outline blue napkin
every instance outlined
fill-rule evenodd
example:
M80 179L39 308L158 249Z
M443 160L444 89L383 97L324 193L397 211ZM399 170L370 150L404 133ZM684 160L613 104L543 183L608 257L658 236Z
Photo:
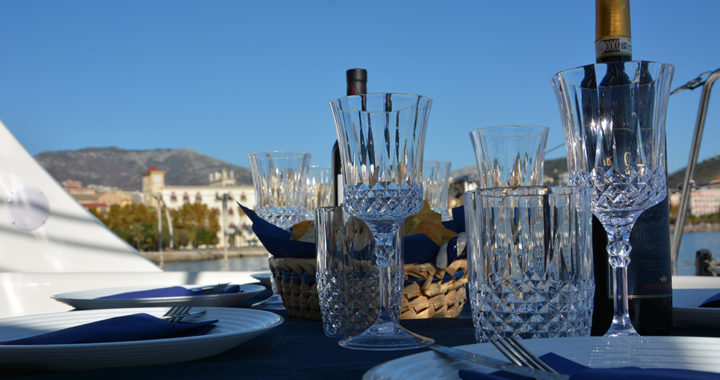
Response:
M265 248L275 257L316 258L315 244L301 241L291 240L291 233L268 222L261 218L252 210L243 206L238 201L238 204L253 223L252 228L255 234L262 243Z
M179 286L175 286L171 287L167 287L161 288L127 292L97 298L100 299L124 299L147 298L174 297L191 296L207 295L210 289L202 290L203 289L194 290ZM230 285L220 294L228 294L241 292L239 285Z
M572 361L553 353L549 353L539 357L551 367L560 373L570 375L570 380L598 380L611 379L615 380L654 379L660 380L689 379L716 379L720 378L720 374L690 370L657 368L646 369L635 367L609 368L591 368ZM462 380L491 380L514 379L529 379L526 377L501 371L488 374L470 370L463 370L461 369L458 374Z
M0 342L3 345L35 345L58 344L92 343L130 341L166 338L196 335L202 335L211 330L218 321L211 320L194 323L171 323L163 319L155 317L145 313L139 313L130 315L115 317L20 339L10 341Z
M253 223L252 229L268 251L275 257L316 258L315 244L301 241L291 240L291 233L272 224L259 217L254 211L244 206L238 202L238 204ZM440 247L424 234L415 234L404 238L405 264L434 262ZM464 210L461 206L453 210L453 221L443 222L446 227L457 232L464 232ZM463 230L457 230L459 226Z
M708 299L701 304L700 307L716 308L720 308L720 293L718 293Z

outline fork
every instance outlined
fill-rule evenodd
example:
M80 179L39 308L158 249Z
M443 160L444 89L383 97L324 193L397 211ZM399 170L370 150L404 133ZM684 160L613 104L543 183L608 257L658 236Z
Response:
M520 366L524 366L544 371L550 373L557 374L558 372L534 355L517 340L513 337L499 337L492 339L490 341L502 354L515 364Z
M167 319L170 323L174 324L179 322L188 315L191 308L191 306L187 305L175 305L168 310L163 316L163 319Z
M190 313L191 305L175 305L168 310L162 318L167 319L172 324L180 322L183 318L187 317ZM207 293L209 295L214 295L222 293L229 285L229 283L219 283L210 289L209 289ZM205 313L203 311L198 313Z

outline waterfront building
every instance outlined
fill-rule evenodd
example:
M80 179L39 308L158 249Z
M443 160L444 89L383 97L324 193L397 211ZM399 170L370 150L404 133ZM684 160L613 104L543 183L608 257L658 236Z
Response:
M260 245L259 241L251 229L252 223L239 207L236 201L253 208L255 204L255 193L252 185L237 185L232 171L228 172L224 170L209 174L209 186L165 186L165 171L152 166L148 171L144 173L142 182L143 186L144 203L148 206L157 207L158 201L170 210L176 210L186 203L198 203L205 204L210 210L216 210L221 227L218 233L219 248L228 248L251 245Z
M695 216L699 216L712 214L720 212L720 176L706 185L698 185L692 184L692 189L690 193L689 214ZM670 206L679 206L681 193L680 191L672 191L670 195Z

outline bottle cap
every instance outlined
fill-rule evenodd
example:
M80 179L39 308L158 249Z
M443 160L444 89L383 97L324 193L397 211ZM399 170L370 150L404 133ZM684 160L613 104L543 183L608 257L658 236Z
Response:
M366 82L367 80L367 72L365 69L355 68L347 70L346 74L346 78L348 82L353 81L361 81Z

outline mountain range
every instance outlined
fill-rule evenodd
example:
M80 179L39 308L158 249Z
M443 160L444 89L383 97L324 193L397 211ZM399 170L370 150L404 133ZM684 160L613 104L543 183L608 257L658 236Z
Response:
M77 180L82 182L84 186L91 185L111 186L127 191L141 190L142 176L152 166L165 171L165 184L169 186L206 186L209 182L209 174L224 170L233 173L238 185L252 184L250 169L216 159L187 148L174 149L128 150L112 147L108 148L89 148L77 150L49 151L43 152L34 157L59 183L66 180Z
M209 174L223 170L233 172L238 185L252 185L251 171L247 168L216 159L187 148L173 149L138 150L127 150L114 147L107 148L88 148L76 150L50 151L42 152L34 157L59 182L67 180L79 180L85 185L96 185L116 187L128 191L140 190L142 174L153 166L165 171L165 184L171 186L203 186L208 185ZM696 184L706 184L720 176L720 156L716 156L697 164L694 177ZM544 161L544 177L553 179L552 184L557 183L558 176L567 171L566 158L560 158ZM685 170L684 168L668 175L668 188L677 188L682 182ZM474 165L458 169L451 173L451 177L456 178L463 175L476 176L477 170Z

